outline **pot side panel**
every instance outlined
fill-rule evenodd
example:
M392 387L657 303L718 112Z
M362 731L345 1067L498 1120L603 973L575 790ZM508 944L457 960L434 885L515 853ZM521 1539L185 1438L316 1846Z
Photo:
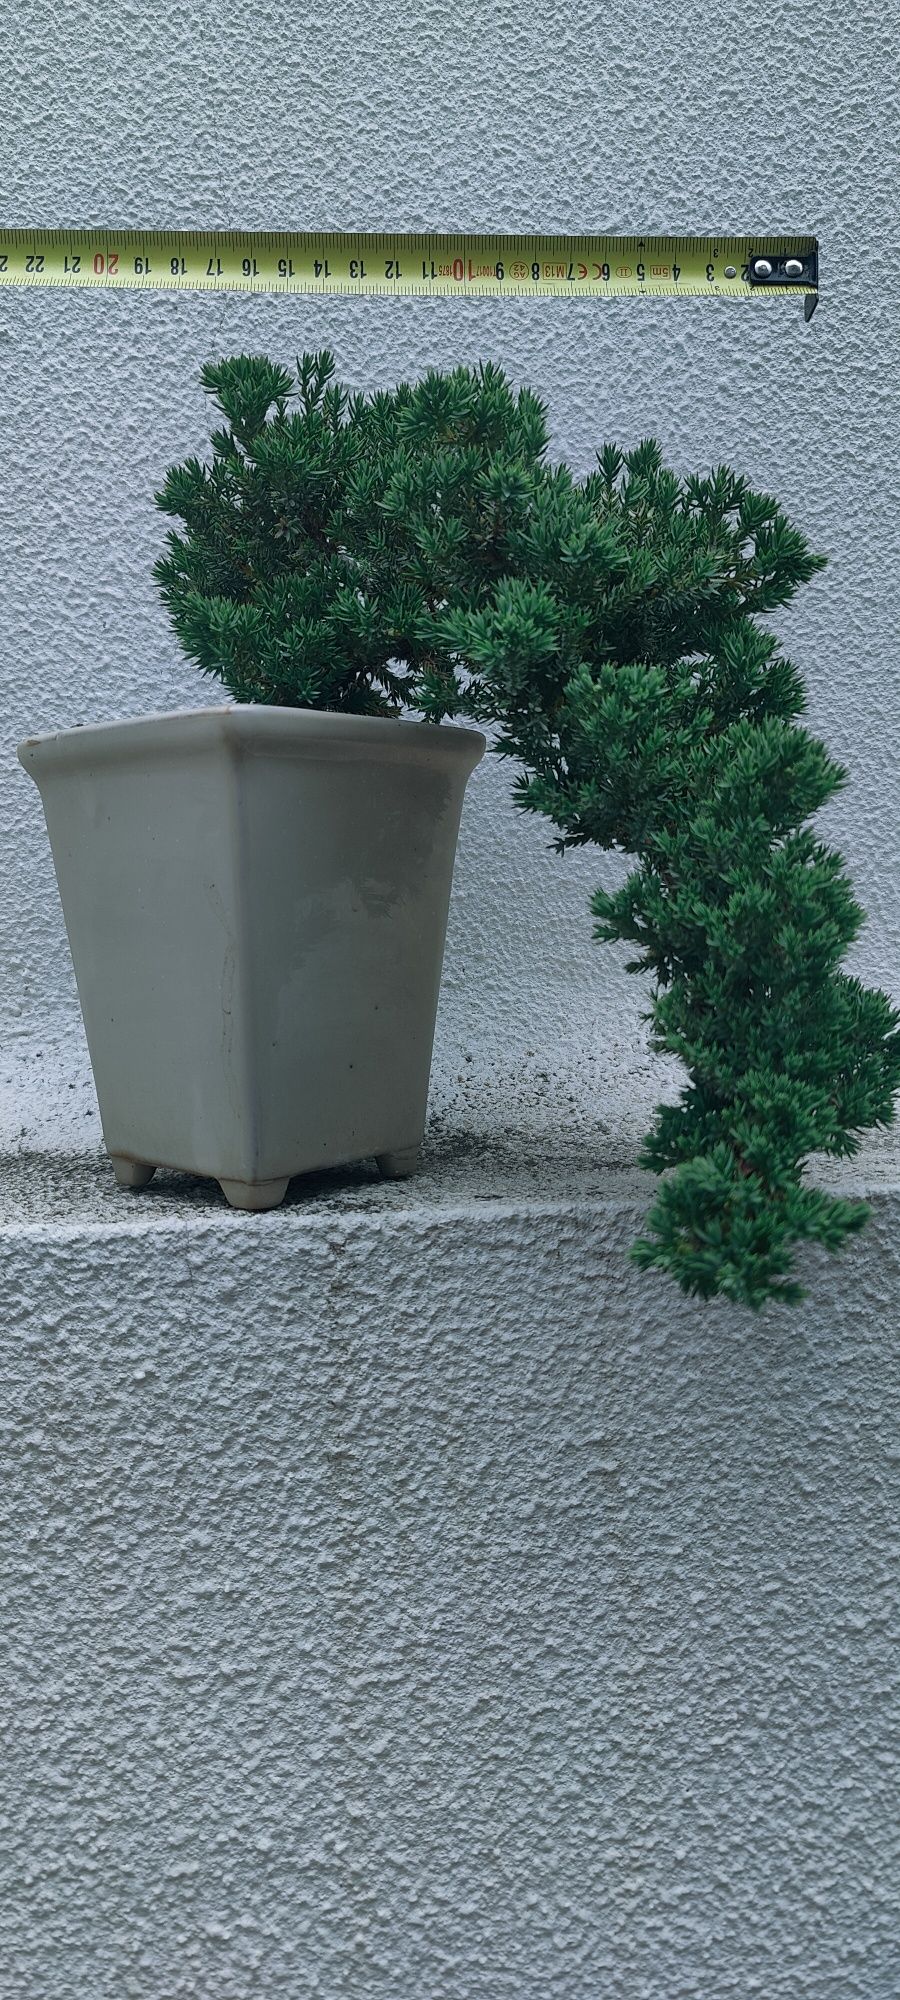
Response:
M138 755L48 775L41 789L96 1085L105 1141L110 1152L208 1174L239 1174L247 1155L248 1105L240 999L233 797L224 753L214 745L183 755L166 753L144 763Z
M445 756L387 757L271 754L251 741L226 739L210 725L210 737L142 753L124 740L116 755L45 769L40 782L108 1149L129 1158L242 1182L264 1181L417 1145L422 1135L453 862L468 763Z
M269 1177L415 1146L422 1137L455 848L466 772L418 759L407 764L370 760L305 763L301 769L287 761L248 755L241 764L241 904L247 944L245 959L260 1158Z

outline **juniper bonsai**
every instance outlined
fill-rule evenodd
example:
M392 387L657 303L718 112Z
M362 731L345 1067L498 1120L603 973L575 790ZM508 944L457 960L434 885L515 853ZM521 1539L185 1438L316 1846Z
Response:
M635 1259L668 1270L687 1293L759 1305L803 1296L791 1269L791 1246L809 1237L834 1250L866 1221L866 1205L833 1198L803 1180L810 1153L853 1154L865 1127L890 1121L900 1070L900 1019L888 1001L839 969L863 919L839 857L815 838L807 822L844 781L844 772L797 720L805 708L801 678L761 619L788 602L823 564L776 504L727 467L682 480L666 468L654 439L627 453L608 443L586 479L548 461L545 407L488 363L362 398L334 385L329 353L298 361L299 411L287 415L294 379L268 361L243 356L203 370L230 428L214 435L212 467L193 461L170 472L158 501L187 524L156 568L180 641L203 669L218 674L237 698L392 714L408 704L433 721L461 713L496 725L498 750L520 762L517 803L554 823L558 848L592 843L636 858L624 888L594 896L597 938L632 943L631 969L651 974L651 1041L682 1060L688 1079L677 1104L660 1106L641 1159L664 1178Z

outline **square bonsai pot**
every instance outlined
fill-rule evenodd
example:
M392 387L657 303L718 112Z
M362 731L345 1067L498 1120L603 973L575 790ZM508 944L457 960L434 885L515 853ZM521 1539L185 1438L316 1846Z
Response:
M432 1046L456 843L466 780L486 748L483 735L469 729L297 709L229 704L65 730L22 742L18 757L41 791L96 1085L104 1137L120 1186L144 1186L157 1164L216 1178L232 1206L254 1210L278 1205L292 1176L373 1156L389 1177L413 1172L424 1127Z

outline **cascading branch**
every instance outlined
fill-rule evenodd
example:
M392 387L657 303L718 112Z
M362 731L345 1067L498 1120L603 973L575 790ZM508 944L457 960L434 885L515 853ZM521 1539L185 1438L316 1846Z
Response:
M631 968L651 973L653 1045L681 1057L689 1078L677 1105L661 1106L641 1158L666 1177L634 1254L641 1265L668 1269L685 1291L707 1297L719 1293L757 1308L770 1296L796 1301L802 1290L789 1273L791 1247L805 1237L834 1249L866 1220L866 1205L833 1198L803 1182L803 1167L811 1153L852 1154L865 1127L889 1120L900 1071L898 1017L883 994L867 991L839 966L863 919L838 857L815 839L806 822L843 782L842 770L797 722L805 704L800 678L756 617L786 602L820 564L772 502L727 470L681 483L662 466L659 446L650 440L626 456L607 446L595 475L576 488L557 482L536 493L526 526L514 533L514 563L485 607L450 615L446 635L473 671L472 712L501 723L503 748L526 766L518 801L555 822L561 847L589 842L635 855L638 864L620 891L595 895L596 936L635 945Z
M791 1269L792 1246L808 1237L834 1250L866 1221L866 1205L832 1198L803 1180L810 1153L853 1154L866 1127L891 1120L900 1071L900 1018L882 993L866 990L839 967L863 919L838 856L816 840L807 822L845 780L840 768L797 721L805 706L801 679L759 618L785 604L822 565L776 504L727 468L680 481L650 439L626 455L607 444L587 479L548 463L545 408L529 389L514 394L500 369L485 364L364 398L332 385L333 359L327 352L298 362L299 411L287 414L294 379L268 361L242 356L203 371L230 425L214 437L211 469L193 461L170 472L159 503L188 524L156 569L180 639L204 670L218 674L239 698L390 714L410 704L435 721L456 713L499 725L498 749L523 765L516 799L557 826L559 848L592 843L636 858L623 889L594 896L597 938L633 944L632 968L652 975L651 1040L683 1061L687 1079L678 1104L660 1107L641 1157L664 1178L635 1259L668 1270L687 1293L750 1304L803 1296Z

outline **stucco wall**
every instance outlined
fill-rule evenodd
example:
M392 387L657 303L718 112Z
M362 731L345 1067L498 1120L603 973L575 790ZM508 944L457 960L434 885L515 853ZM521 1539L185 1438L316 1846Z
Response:
M500 1167L452 1208L322 1213L239 1222L208 1209L64 1213L66 1180L22 1222L12 1182L5 1229L3 1412L10 1544L3 1570L14 1769L4 1812L1 1999L377 2000L897 2000L896 1519L896 1201L793 1317L693 1308L625 1263L645 1195L574 1197L562 1173L541 1202L496 1199ZM778 496L831 563L782 622L809 685L811 720L848 768L852 785L821 822L844 848L870 919L853 964L900 996L896 646L900 298L892 281L899 70L896 17L873 1L579 7L490 3L105 9L7 7L13 74L0 133L0 189L9 222L579 229L814 229L822 240L823 304L808 328L798 306L446 304L13 294L0 297L3 475L0 485L0 1024L5 1032L3 1138L55 1147L97 1137L40 801L13 758L16 738L45 727L216 698L176 654L149 577L164 525L150 498L166 467L208 435L199 363L244 348L284 358L327 340L358 387L489 355L548 397L555 448L586 470L600 441L656 433L680 470L728 460ZM474 776L464 824L436 1052L435 1103L473 1129L553 1134L580 1115L592 1163L629 1161L653 1077L641 1054L641 986L590 943L587 895L618 863L548 854L546 829L511 812L506 771L487 761Z
M0 1805L0 1953L3 2000L498 2000L895 2000L900 1987L897 1909L896 1509L900 1372L885 1329L898 1295L896 1196L824 1287L821 1305L749 1330L722 1307L699 1314L660 1282L622 1279L640 1202L627 1179L559 1206L560 1186L493 1201L447 1166L416 1195L360 1187L259 1220L212 1214L161 1188L117 1224L109 1196L88 1224L79 1187L78 1223L7 1233L4 1288L15 1331L4 1343L3 1666L15 1698Z

